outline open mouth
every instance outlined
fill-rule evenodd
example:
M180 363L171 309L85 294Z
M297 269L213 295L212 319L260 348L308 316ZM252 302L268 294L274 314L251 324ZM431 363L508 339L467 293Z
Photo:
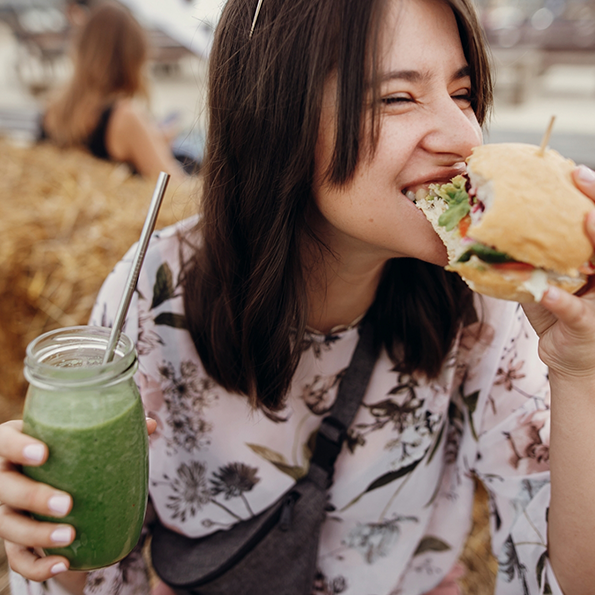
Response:
M429 185L420 186L409 188L403 188L402 192L406 198L408 198L411 202L415 203L417 200L421 200L427 197L429 193L428 188Z

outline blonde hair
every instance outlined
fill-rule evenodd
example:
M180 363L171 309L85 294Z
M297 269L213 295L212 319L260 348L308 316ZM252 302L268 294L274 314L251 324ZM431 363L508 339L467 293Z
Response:
M102 110L119 98L128 98L138 95L147 98L147 90L142 68L147 60L148 46L144 31L127 9L111 2L101 2L91 13L87 22L79 32L75 47L73 76L65 88L48 107L44 124L51 139L62 147L81 145L96 125Z

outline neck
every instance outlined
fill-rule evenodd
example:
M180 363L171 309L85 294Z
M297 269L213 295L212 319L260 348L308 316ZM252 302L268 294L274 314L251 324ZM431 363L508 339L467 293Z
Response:
M308 301L309 307L308 326L312 329L325 334L336 328L349 326L359 321L373 303L384 266L384 262L380 262L371 266L369 262L352 263L348 264L334 260L325 266L319 267L316 273L310 277L308 291Z

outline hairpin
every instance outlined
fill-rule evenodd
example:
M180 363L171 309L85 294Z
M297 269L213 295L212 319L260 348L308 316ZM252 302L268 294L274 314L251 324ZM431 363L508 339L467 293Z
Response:
M249 35L249 38L251 38L254 30L263 1L264 0L258 0L258 2L253 19Z

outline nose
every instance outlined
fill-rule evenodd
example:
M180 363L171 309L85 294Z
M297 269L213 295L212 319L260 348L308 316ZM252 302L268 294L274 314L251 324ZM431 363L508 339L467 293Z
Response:
M481 128L471 107L465 109L453 98L447 94L432 107L432 114L428 121L428 127L421 144L425 150L433 154L445 156L450 160L460 161L466 159L471 153L472 148L482 143L483 137Z

